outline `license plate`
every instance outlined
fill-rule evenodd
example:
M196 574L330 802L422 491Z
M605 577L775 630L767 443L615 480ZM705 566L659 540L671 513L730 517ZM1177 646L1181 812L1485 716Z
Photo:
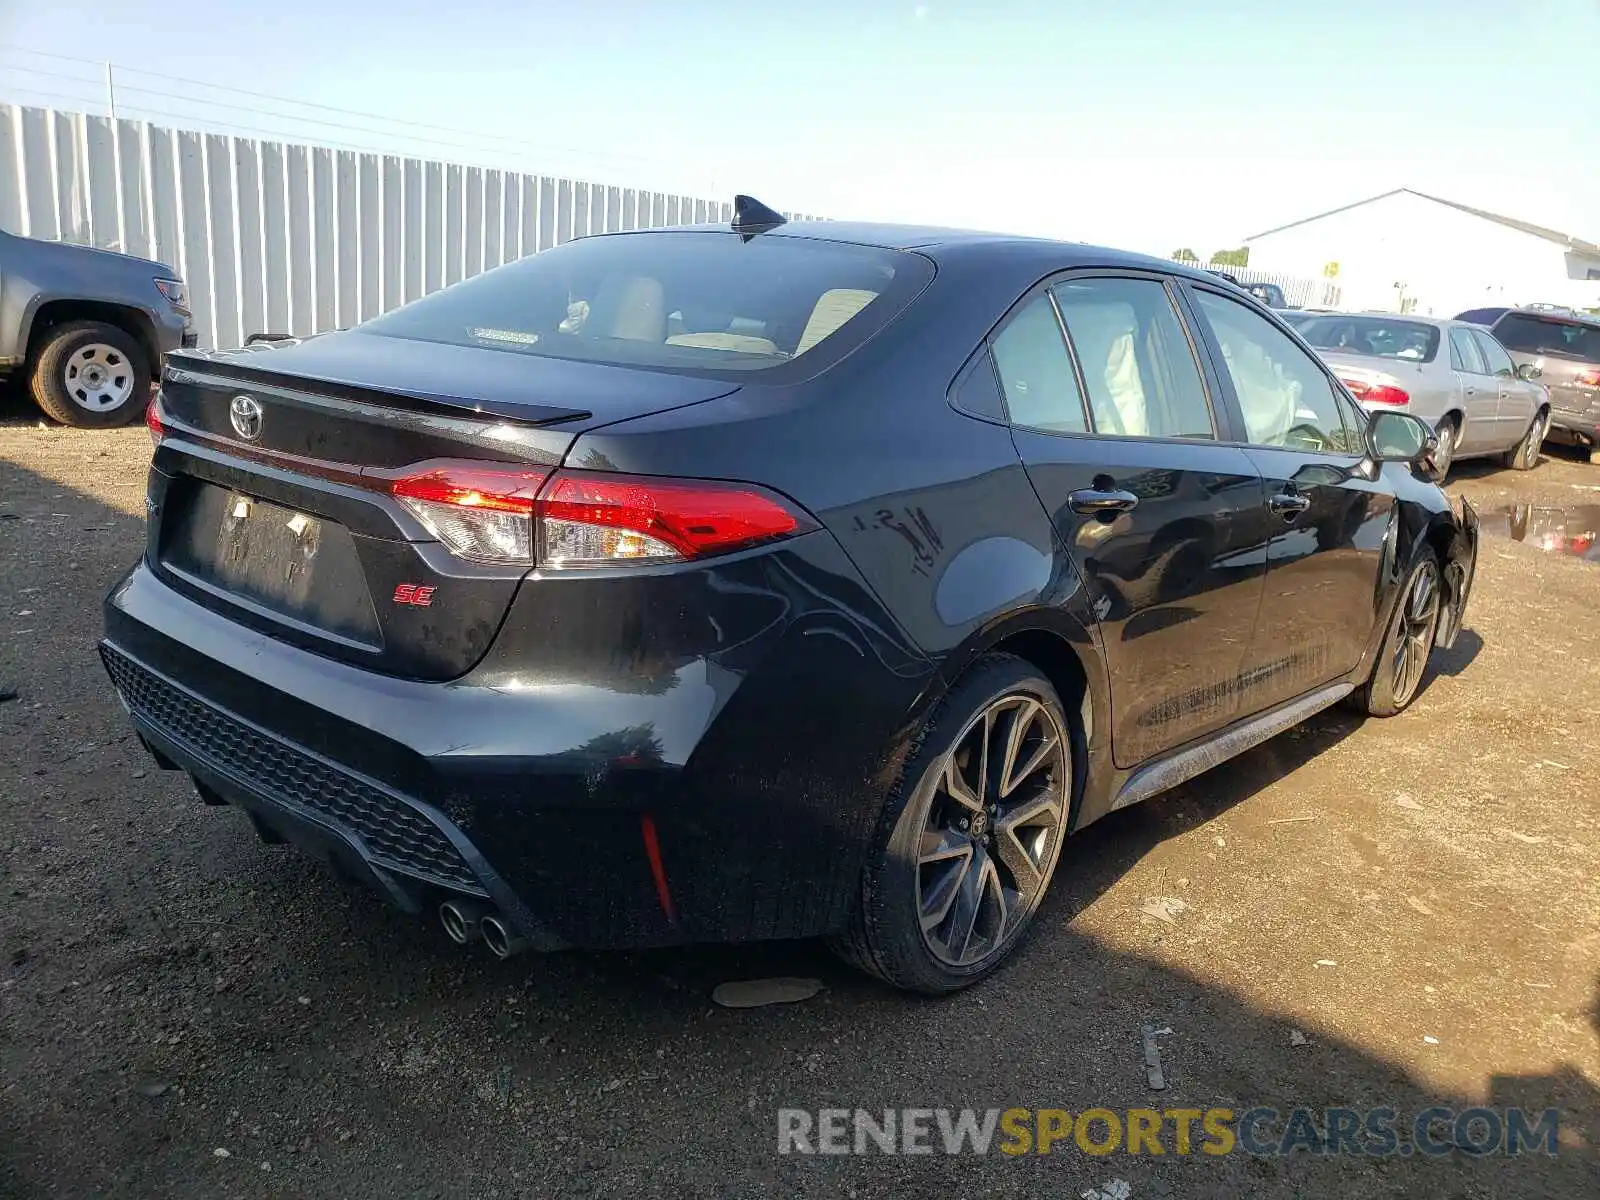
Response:
M334 521L199 480L187 479L172 485L159 538L161 563L196 585L369 647L382 643L358 548L349 530Z
M306 601L311 587L314 568L322 537L322 524L317 518L236 493L228 494L218 530L214 561L218 582L249 592L263 593L298 606Z

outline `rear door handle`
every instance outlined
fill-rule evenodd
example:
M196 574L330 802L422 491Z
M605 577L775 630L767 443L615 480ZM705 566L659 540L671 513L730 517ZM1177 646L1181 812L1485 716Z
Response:
M1291 520L1309 509L1311 502L1308 497L1296 493L1280 492L1269 497L1269 506L1272 512L1281 516L1286 520Z
M1068 506L1076 514L1087 516L1108 516L1131 511L1138 505L1138 497L1132 493L1124 490L1080 489L1069 494Z

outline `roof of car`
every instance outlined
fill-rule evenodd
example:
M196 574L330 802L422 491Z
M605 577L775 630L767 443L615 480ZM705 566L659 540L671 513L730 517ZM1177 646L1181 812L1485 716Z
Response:
M800 237L877 246L894 249L922 249L957 243L993 242L1020 243L1041 242L1051 244L1046 240L1012 234L925 225L829 220L807 220L790 222L768 232L767 236Z
M1560 322L1600 325L1600 314L1562 307L1530 305L1506 309L1501 315L1519 315Z
M1343 318L1366 318L1404 322L1444 329L1456 326L1470 324L1451 317L1443 317L1412 313L1397 313L1379 310L1350 312L1340 311L1315 313L1310 315L1332 319Z
M1033 251L1039 259L1060 266L1126 266L1160 270L1201 279L1217 278L1202 269L1165 259L1090 244L1008 233L922 225L831 220L798 219L751 236L810 239L902 250L922 251L937 259L941 250L988 248L1008 250L1013 255L1027 256ZM707 223L633 231L637 233L685 232L732 232L728 224Z
M1471 326L1475 328L1486 329L1490 327L1457 317L1442 317L1411 313L1396 313L1378 310L1355 312L1322 312L1311 315L1331 317L1361 317L1410 322L1443 329L1458 326ZM1549 319L1559 322L1600 324L1600 316L1575 312L1530 308L1496 308L1470 311L1491 311L1501 315L1515 314Z

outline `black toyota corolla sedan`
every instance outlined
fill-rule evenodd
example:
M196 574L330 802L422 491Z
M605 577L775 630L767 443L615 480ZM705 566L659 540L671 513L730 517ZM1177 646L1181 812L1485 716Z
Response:
M1297 335L1241 290L1203 271L1084 245L934 229L784 221L743 197L734 225L592 236L487 273L350 330L225 353L173 355L153 409L148 547L107 599L103 660L140 736L160 765L189 773L204 801L243 808L267 842L290 841L494 952L823 936L860 967L902 988L943 993L981 978L1013 950L1047 890L1067 836L1113 810L1148 798L1342 700L1387 716L1415 697L1431 650L1456 638L1474 573L1478 521L1431 483L1429 430L1401 413L1367 418Z

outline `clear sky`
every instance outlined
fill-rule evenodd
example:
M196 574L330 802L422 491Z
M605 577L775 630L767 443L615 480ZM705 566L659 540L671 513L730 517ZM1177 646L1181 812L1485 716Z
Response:
M20 54L15 47L73 55L481 134L469 147L403 146L393 137L321 127L322 138L394 145L421 153L712 194L752 191L773 206L835 216L924 221L1039 233L1161 252L1188 245L1204 254L1276 225L1402 185L1600 241L1600 0L921 0L662 1L411 0L0 0L0 98L73 107L35 92L98 96L97 69ZM191 106L182 94L252 107L253 100L121 73L118 108L140 105L231 124L281 127L245 111ZM39 74L40 68L81 74L78 83ZM316 111L325 122L374 123Z

